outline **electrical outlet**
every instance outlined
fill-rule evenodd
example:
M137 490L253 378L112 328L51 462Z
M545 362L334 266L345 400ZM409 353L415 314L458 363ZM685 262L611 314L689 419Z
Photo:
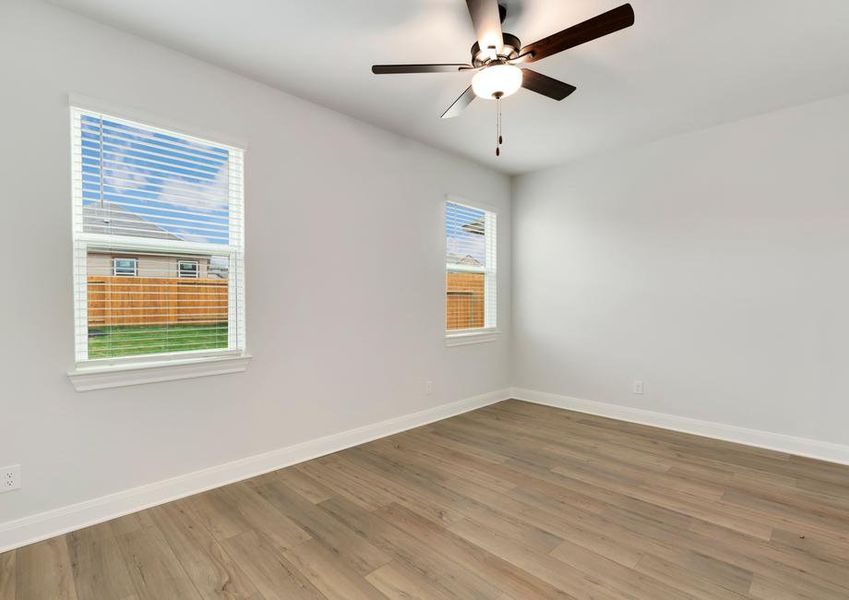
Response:
M21 488L21 469L20 465L13 465L1 468L0 469L0 492L5 492L15 490Z
M639 395L645 394L644 393L644 382L641 380L635 380L633 384L633 393Z
M425 383L425 394L427 395L431 395L433 391L433 385L432 381L428 380Z

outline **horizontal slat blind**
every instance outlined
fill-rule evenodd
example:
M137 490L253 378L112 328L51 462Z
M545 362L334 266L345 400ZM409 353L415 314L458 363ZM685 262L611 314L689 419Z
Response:
M496 213L454 202L446 202L445 210L446 260L446 330L452 331L496 328L497 301L496 292Z
M115 359L140 355L245 350L244 294L243 177L243 152L239 149L92 112L73 108L71 125L74 204L74 265L77 361Z

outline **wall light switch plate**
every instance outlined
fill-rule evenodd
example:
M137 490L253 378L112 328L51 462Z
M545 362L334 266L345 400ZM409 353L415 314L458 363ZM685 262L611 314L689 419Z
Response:
M645 394L644 393L644 382L641 380L635 380L633 384L633 393L639 395Z
M0 492L6 492L16 490L21 488L21 469L20 465L12 465L0 468Z

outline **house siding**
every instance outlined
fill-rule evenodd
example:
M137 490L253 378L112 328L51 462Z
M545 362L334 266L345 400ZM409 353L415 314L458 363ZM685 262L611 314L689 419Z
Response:
M87 259L87 275L92 276L113 276L113 258L134 258L138 260L138 277L174 278L178 276L177 267L179 261L190 260L198 262L198 278L209 278L209 258L204 256L181 256L153 255L126 253L113 253L89 252Z

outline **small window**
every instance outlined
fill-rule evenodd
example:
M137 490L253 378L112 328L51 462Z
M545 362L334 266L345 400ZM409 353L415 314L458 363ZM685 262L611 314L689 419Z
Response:
M134 277L138 276L138 260L134 258L113 258L113 275L117 277Z
M178 277L183 278L199 278L199 265L198 261L178 261Z
M496 214L490 211L450 201L445 204L446 266L446 329L448 334L472 333L480 331L493 331L496 327Z

